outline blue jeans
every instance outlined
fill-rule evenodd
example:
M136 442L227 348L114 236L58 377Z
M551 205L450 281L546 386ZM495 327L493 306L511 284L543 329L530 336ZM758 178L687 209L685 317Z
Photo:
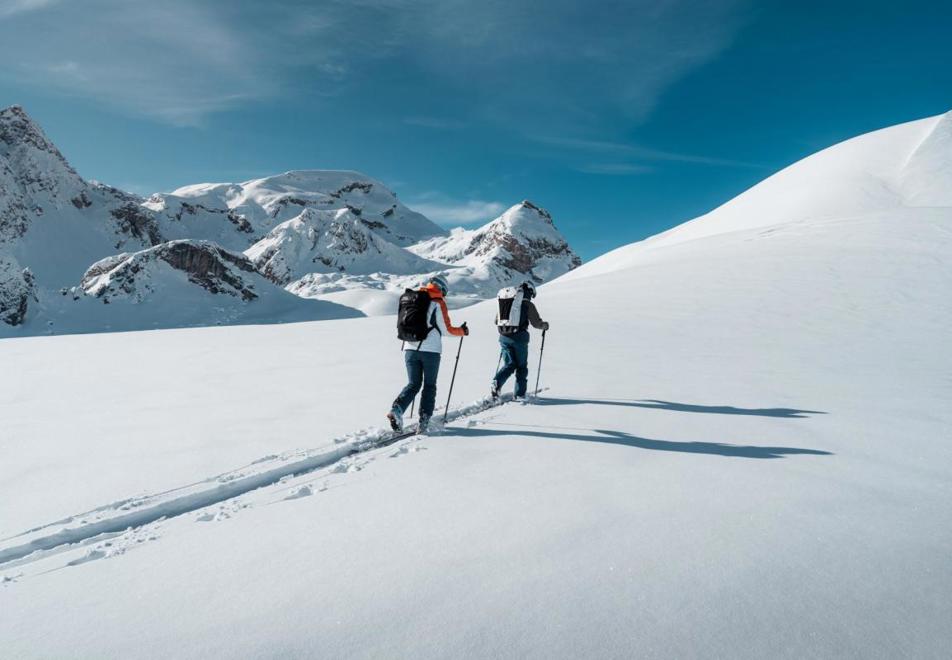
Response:
M516 377L515 396L525 396L527 387L529 342L529 332L520 332L512 336L500 335L499 339L502 355L502 367L496 374L494 378L497 387L499 391L511 375L515 373Z
M434 410L436 394L436 385L441 355L437 353L412 350L405 350L404 357L408 378L408 383L403 389L393 403L393 408L398 409L401 413L407 410L416 395L422 387L422 393L420 405L420 417L431 417Z

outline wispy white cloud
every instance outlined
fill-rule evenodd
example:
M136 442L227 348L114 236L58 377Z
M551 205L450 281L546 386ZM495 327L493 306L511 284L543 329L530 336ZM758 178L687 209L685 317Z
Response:
M456 119L424 116L412 116L403 118L403 123L408 125L441 130L454 130L463 128L467 126L466 122Z
M566 0L532 3L503 0L329 0L317 4L292 0L222 2L214 0L86 0L0 0L0 77L49 91L87 98L130 112L178 124L196 124L209 114L265 99L334 98L375 88L397 69L404 84L390 88L389 108L404 107L407 124L446 129L481 122L496 122L511 128L598 124L610 115L637 122L648 116L667 87L726 48L741 25L738 9L750 0L714 0L700 4L687 0L594 0L588 3ZM428 101L461 108L464 114L419 110Z
M0 75L26 85L33 85L71 96L89 98L137 114L151 116L174 124L189 125L198 123L210 112L226 109L270 93L275 88L260 71L241 34L222 21L220 15L201 3L173 0L155 3L138 0L90 0L70 3L34 1L0 23L0 58L7 63Z
M39 10L59 2L61 0L0 0L0 19L22 13Z
M449 227L485 223L499 216L507 207L499 202L473 199L459 200L451 199L437 193L427 193L407 202L409 207L425 215L438 224Z
M695 154L668 151L649 148L634 144L620 142L564 137L542 136L536 136L529 139L537 143L565 150L602 154L652 161L666 161L718 166L761 169L763 165L741 161Z
M592 163L578 166L577 171L590 174L622 176L636 175L648 173L654 171L653 167L641 164L631 163Z

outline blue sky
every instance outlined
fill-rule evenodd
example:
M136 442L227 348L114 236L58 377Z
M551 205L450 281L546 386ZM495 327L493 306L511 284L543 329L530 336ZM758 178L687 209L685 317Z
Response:
M584 260L702 214L795 160L857 133L952 110L952 2L825 2L537 1L388 0L232 2L196 0L0 0L0 105L23 104L83 175L144 194L202 181L239 181L297 168L356 169L383 180L408 204L447 226L482 222L525 197L547 208Z

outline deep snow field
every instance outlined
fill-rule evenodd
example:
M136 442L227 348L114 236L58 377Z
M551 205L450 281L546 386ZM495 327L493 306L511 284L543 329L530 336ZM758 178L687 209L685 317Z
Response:
M952 211L940 205L911 206L905 199L832 216L806 211L769 224L725 222L723 230L650 240L611 253L541 288L537 307L549 322L539 399L528 405L513 403L450 421L445 432L343 456L381 433L385 411L405 379L392 316L293 324L16 339L0 341L0 420L0 657L290 657L945 658L952 643L952 366L950 291L952 287ZM451 407L462 407L484 397L497 357L492 301L453 312L454 322L469 321ZM861 137L888 136L901 165L936 118ZM446 341L437 403L444 404L457 343ZM540 337L534 334L530 364L534 383Z

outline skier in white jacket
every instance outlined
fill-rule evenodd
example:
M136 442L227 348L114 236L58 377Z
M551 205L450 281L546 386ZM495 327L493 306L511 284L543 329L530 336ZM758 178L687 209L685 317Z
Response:
M435 276L420 290L425 292L431 297L427 311L428 331L424 339L416 344L410 342L404 343L404 357L408 378L408 383L395 399L387 416L393 429L400 432L403 428L403 414L422 387L419 424L421 432L425 431L435 407L437 377L440 363L442 347L442 339L444 335L463 336L470 334L465 322L459 327L452 325L444 298L449 290L444 277Z

